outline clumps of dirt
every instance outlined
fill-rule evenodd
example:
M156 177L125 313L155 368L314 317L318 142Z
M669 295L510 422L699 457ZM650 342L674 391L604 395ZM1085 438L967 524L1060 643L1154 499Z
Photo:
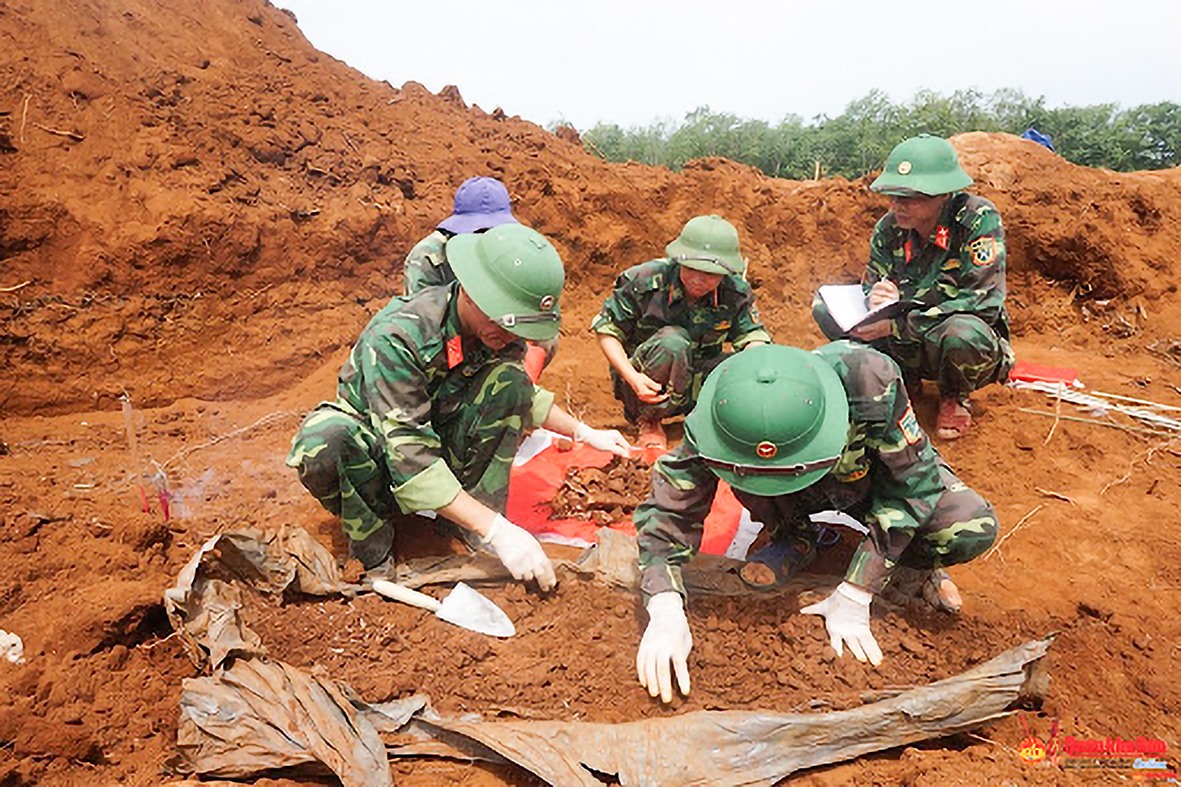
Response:
M8 675L2 685L5 700L0 727L0 784L17 785L77 783L79 777L69 775L73 769L84 768L90 775L80 781L91 783L161 783L160 767L174 749L177 712L183 681L196 674L179 641L174 638L143 645L133 633L125 643L112 644L86 657L80 654L56 664L38 656L19 672ZM95 776L95 766L117 767L131 759L131 772L139 779Z
M615 458L606 468L577 468L571 471L553 501L553 519L581 519L595 522L598 526L606 526L629 518L637 505L649 496L651 485L650 467L634 462L625 462Z
M275 658L346 681L369 702L425 691L438 711L449 715L476 712L487 718L527 718L616 723L692 710L824 711L845 709L883 698L895 691L948 678L1041 634L1018 611L1003 625L879 605L875 607L874 630L886 658L877 670L832 652L821 619L797 614L798 599L782 595L691 598L688 615L695 642L689 661L693 682L693 693L666 708L646 695L635 676L635 654L647 621L635 595L568 578L551 594L541 597L518 585L481 589L516 623L516 636L497 640L446 623L427 613L367 594L352 600L276 603L275 599L256 595L245 605L244 617ZM447 591L434 586L425 591L440 598Z

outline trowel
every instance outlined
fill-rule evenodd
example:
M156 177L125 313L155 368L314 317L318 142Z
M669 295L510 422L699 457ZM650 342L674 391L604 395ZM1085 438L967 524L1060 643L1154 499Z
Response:
M461 581L441 602L433 597L387 580L373 580L373 590L384 597L433 612L440 619L476 632L497 637L512 637L515 633L515 626L503 611L493 602Z

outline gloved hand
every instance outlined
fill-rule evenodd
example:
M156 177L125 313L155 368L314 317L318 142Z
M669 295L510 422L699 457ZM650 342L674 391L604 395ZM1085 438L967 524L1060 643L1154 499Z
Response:
M692 638L685 614L681 595L674 591L665 591L652 596L647 605L650 620L642 638L637 655L636 664L639 681L653 698L659 695L664 704L671 702L673 694L671 672L675 671L681 693L687 696L690 691L690 681L686 659L692 647Z
M871 593L843 581L827 599L799 610L803 614L823 615L832 647L839 657L843 657L843 645L847 644L852 654L861 662L869 661L875 667L882 662L882 653L871 632L869 622L869 608L873 597Z
M582 442L595 449L606 451L625 458L631 457L631 446L618 430L608 430L594 429L579 421L574 430L573 437L575 441Z
M490 529L484 539L484 544L490 548L515 579L525 582L535 579L541 590L548 591L556 585L556 578L552 564L539 543L533 535L506 519L503 515L497 514Z

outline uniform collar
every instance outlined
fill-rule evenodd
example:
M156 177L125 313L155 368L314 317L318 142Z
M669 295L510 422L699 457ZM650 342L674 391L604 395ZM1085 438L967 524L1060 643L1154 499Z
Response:
M669 262L671 266L667 275L669 285L666 304L670 306L677 301L685 301L691 303L708 303L712 298L712 305L716 308L719 304L719 291L725 283L728 277L724 277L713 290L711 294L699 299L691 301L685 291L679 275L680 264L670 259Z
M446 356L447 368L451 369L463 362L465 355L465 348L462 333L462 325L458 313L458 282L454 282L449 286L448 293L447 309L442 328Z
M515 347L524 345L524 339L519 339L506 345L499 351L494 351L474 337L467 337L462 334L462 325L458 312L458 282L453 282L449 285L447 309L442 328L448 370L454 368L468 358L477 357L489 357L495 355L503 355Z
M917 231L912 229L907 231L908 242L921 241L922 246L933 245L945 251L950 248L950 234L956 211L956 194L953 194L946 202L930 235L925 238L921 238Z

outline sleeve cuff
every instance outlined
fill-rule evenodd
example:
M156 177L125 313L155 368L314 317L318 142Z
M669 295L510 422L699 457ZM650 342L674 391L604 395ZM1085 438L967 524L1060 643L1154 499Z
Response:
M535 385L534 392L534 396L531 408L530 415L533 426L540 426L546 421L555 401L555 393Z
M622 343L626 343L626 338L621 330L614 324L607 321L602 323L592 323L591 329L595 334L608 335L614 337Z
M641 592L645 606L649 598L661 592L673 591L681 595L683 600L688 598L684 585L680 566L663 563L648 566L642 570L641 581Z
M752 342L760 341L769 344L773 343L771 337L765 330L760 329L752 331L737 338L733 341L733 345L736 350L741 350L747 345Z
M403 512L413 512L427 510L437 510L453 502L463 488L443 459L440 458L401 485L393 489L394 496Z
M861 543L851 559L845 577L845 581L865 589L875 595L881 592L887 583L894 564L878 553L870 540L866 539Z

